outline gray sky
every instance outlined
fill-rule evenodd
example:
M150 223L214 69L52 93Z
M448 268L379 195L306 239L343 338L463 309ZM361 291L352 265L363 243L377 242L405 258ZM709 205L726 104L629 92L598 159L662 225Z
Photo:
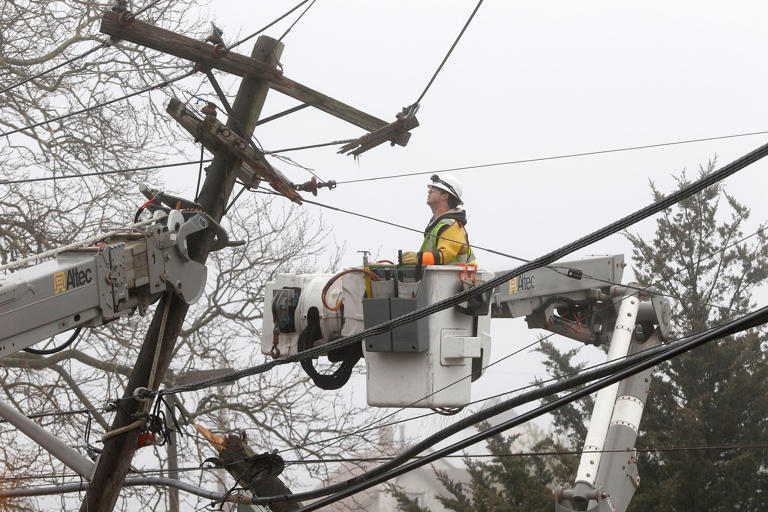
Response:
M515 2L487 0L422 103L417 127L407 148L380 146L355 161L328 148L287 154L327 179L345 180L742 133L768 129L765 61L767 5L763 2L653 1L635 5L604 1ZM522 257L534 258L650 203L649 179L667 192L675 186L670 176L685 168L692 172L715 156L724 165L768 140L768 135L458 172L454 173L464 184L470 241ZM282 63L288 77L387 120L418 97L474 6L475 1L363 1L319 0L286 37ZM316 200L421 229L430 217L425 203L427 175L343 185L332 191L323 190ZM346 244L345 266L360 265L358 250L368 250L383 258L395 259L398 249L415 250L421 242L418 234L306 205L312 215L322 215L331 236ZM275 149L360 136L362 131L318 111L307 110L257 128L256 135L267 149ZM206 12L224 31L228 42L250 33L294 5L293 0L277 2L214 1ZM501 363L473 386L474 399L526 384L543 371L535 355L522 354ZM753 210L752 228L768 218L768 205L764 199L766 163L754 164L726 182L727 190ZM537 334L526 329L523 321L495 320L492 360L534 340ZM630 258L630 244L616 235L576 255L625 253ZM479 251L480 262L490 270L509 269L516 262ZM271 91L265 109L265 116L296 104L293 100ZM276 162L296 182L309 179L305 172ZM648 219L632 231L651 235L656 224ZM439 425L433 422L411 432L422 436ZM267 33L277 38L288 25L285 21ZM165 171L171 188L181 171ZM599 361L601 353L586 348L585 355ZM251 42L236 50L248 54ZM190 148L189 159L196 158L197 150Z

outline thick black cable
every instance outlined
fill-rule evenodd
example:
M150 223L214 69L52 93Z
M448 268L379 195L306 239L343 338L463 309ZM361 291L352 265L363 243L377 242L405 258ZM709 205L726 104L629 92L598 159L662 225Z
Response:
M547 386L522 394L500 403L482 410L457 421L448 427L426 438L402 452L385 463L354 478L315 490L290 495L254 498L252 504L264 504L283 500L298 501L314 499L334 493L342 492L351 487L394 469L441 441L467 428L519 406L575 387L615 373L620 369L634 366L638 364L637 358L632 358L611 364L599 369L583 373L577 376L562 380L555 384ZM659 352L671 349L668 345L655 352L650 351L639 359L644 360Z
M260 29L246 37L226 47L229 50L251 39L274 25L298 9L310 0L304 0L282 15Z
M459 432L519 406L586 384L595 380L613 375L622 370L636 367L639 363L669 352L693 339L713 332L718 328L711 328L701 333L684 338L675 343L653 348L621 360L610 362L599 368L557 381L556 383L521 394L482 410L457 421L448 427L430 436L410 447L379 467L337 484L295 495L295 500L313 499L335 492L340 492L353 486L387 472L403 464L425 450L432 447L439 442ZM253 502L260 504L281 500L283 496L260 498L267 501ZM765 309L768 316L768 308Z
M418 105L425 95L448 59L469 25L478 10L483 2L483 0L480 0L469 17L462 29L433 75L423 91L413 105Z
M446 385L419 399L408 404L361 428L349 433L326 439L284 449L280 452L302 449L310 445L323 444L322 449L335 444L339 441L363 432L433 415L433 413L428 413L418 416L379 425L377 424L418 403L468 378L465 377ZM740 244L764 231L761 227L755 232L704 256L700 256L696 262L689 266L685 266L671 273L661 277L652 283L643 287L638 287L627 284L615 283L584 274L586 277L614 285L622 286L634 292L606 306L611 307L628 298L651 289L661 282L666 281L676 274L699 264L703 261L713 257L730 248ZM557 333L553 332L483 367L481 372L529 348L553 337ZM523 390L536 385L532 384L527 386L470 402L469 405ZM711 306L738 312L732 308L715 304L703 303ZM555 266L547 266L551 270L564 274ZM585 369L587 370L598 367L608 363L601 363ZM653 291L655 295L671 296L657 291ZM552 378L542 382L550 382L558 379ZM597 314L597 310L591 314ZM581 372L576 371L574 375Z
M64 416L89 413L96 410L94 409L76 409L78 410L61 411L40 413L25 415L27 418L32 419L48 417ZM6 423L9 421L3 418L0 418L0 423Z
M65 342L58 346L48 349L36 349L31 347L27 347L22 350L32 354L41 355L49 355L54 354L63 350L67 348L74 343L74 342L78 337L82 329L82 326L78 326L74 331L72 335Z
M627 367L584 387L488 429L397 468L362 480L358 476L358 482L341 492L319 500L300 509L299 512L308 512L317 509L434 461L442 457L502 433L509 429L531 420L556 409L666 361L711 341L735 334L768 321L768 307L764 307L736 320L708 330L685 341L671 346L664 347L663 351ZM521 399L522 395L506 402L512 402ZM365 474L378 472L378 468ZM538 392L532 392L525 395L534 395ZM254 500L269 498L254 498ZM435 434L433 441L438 438Z
M341 181L336 184L346 184L422 175L429 175L437 173L452 172L519 164L580 157L614 153L679 145L708 141L729 139L768 134L768 130L752 132L675 141L662 143L658 143L584 152L565 154L507 161L472 165L426 171L419 171L390 175Z
M243 192L249 188L247 186L243 186L241 189L235 196L231 201L225 208L223 214L225 216L230 209L236 202Z
M268 371L277 366L319 356L330 351L357 343L365 338L384 333L398 327L435 313L452 307L474 296L487 292L517 276L543 266L549 265L562 258L624 229L720 181L768 155L768 144L764 144L753 151L667 196L631 214L564 246L477 286L455 295L378 325L364 330L360 333L342 338L315 348L226 375L218 378L168 389L166 393L175 393L198 390L215 385L233 382L240 379Z
M14 129L6 132L0 133L0 136L8 136L12 134L28 130L58 121L94 110L117 102L122 101L141 94L165 87L175 82L188 77L197 72L196 68L192 70L173 78L152 85L148 87L121 97L117 98L79 110L26 126Z
M579 456L586 454L627 453L626 449L605 449L601 450L558 450L536 451L489 454L448 454L442 458L458 458L467 459L490 458L495 459ZM636 453L659 453L705 451L719 451L757 449L768 449L768 442L745 443L710 445L635 448ZM299 461L285 460L286 465L304 465L355 462L384 462L392 460L395 456L382 456L378 457L344 457L320 459L307 459ZM188 466L179 468L173 471L184 472L190 472L219 470L219 467ZM147 475L168 473L168 469L144 469L131 472L135 474ZM28 477L5 477L11 480L17 479L22 480L39 478L35 474ZM75 477L80 475L74 474L54 475ZM53 475L40 475L40 477L49 477ZM414 457L415 461L423 457ZM5 478L0 477L0 481Z
M99 49L109 47L111 44L107 42L102 42L102 43L83 53L69 59L59 64L34 75L26 78L1 90L0 91L0 95L11 90L43 76L55 70L81 59L86 57Z

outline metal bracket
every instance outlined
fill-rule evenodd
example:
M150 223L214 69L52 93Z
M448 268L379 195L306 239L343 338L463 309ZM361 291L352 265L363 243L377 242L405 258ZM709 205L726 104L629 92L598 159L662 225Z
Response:
M209 225L207 218L200 214L195 214L193 217L182 224L175 235L176 239L176 248L184 260L185 261L190 261L190 258L188 250L187 238L191 235L202 230L206 229Z

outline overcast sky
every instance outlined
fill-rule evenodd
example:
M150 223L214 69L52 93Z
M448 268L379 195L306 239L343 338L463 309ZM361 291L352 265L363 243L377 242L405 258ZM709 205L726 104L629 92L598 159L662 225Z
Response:
M765 69L767 5L763 2L651 1L635 5L604 1L511 2L487 0L422 102L419 123L407 147L379 146L356 161L327 148L288 154L323 177L339 181L415 171L422 171L768 130L767 73ZM470 241L528 259L539 256L650 203L649 180L668 192L674 185L671 175L687 168L693 176L699 165L716 156L723 165L767 141L766 135L456 172L464 186ZM416 100L473 8L475 1L363 1L319 0L285 38L284 75L379 117L391 121L400 109ZM316 200L422 230L430 215L425 202L428 175L342 185L332 191L322 190ZM416 250L422 241L418 234L306 205L312 215L322 216L330 236L346 244L345 266L360 265L359 249L394 260L398 249ZM363 131L321 112L310 109L257 128L256 135L266 148L273 149L357 137ZM292 6L294 1L214 1L204 13L224 29L228 43L254 31ZM473 386L473 399L527 384L544 371L533 354L520 354L498 365ZM727 190L753 210L753 228L768 218L766 163L757 163L726 181ZM496 320L492 360L536 339L521 320ZM616 235L576 255L630 253L630 245ZM516 262L478 250L479 262L490 271L513 268ZM264 116L295 105L295 101L270 91ZM306 172L278 163L274 164L297 182L308 179ZM651 235L656 224L649 219L632 230ZM164 171L171 189L182 171ZM267 33L277 38L288 25L287 20ZM437 424L426 424L412 433L424 435ZM602 355L593 348L584 353L597 361ZM236 50L248 55L251 42ZM190 146L189 160L196 159L197 151Z

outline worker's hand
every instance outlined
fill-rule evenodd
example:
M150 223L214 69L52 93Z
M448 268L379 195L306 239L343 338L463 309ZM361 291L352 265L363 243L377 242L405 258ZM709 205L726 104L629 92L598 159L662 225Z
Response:
M418 263L418 253L416 252L404 252L402 255L402 263L408 265L414 264L412 265L414 265Z

